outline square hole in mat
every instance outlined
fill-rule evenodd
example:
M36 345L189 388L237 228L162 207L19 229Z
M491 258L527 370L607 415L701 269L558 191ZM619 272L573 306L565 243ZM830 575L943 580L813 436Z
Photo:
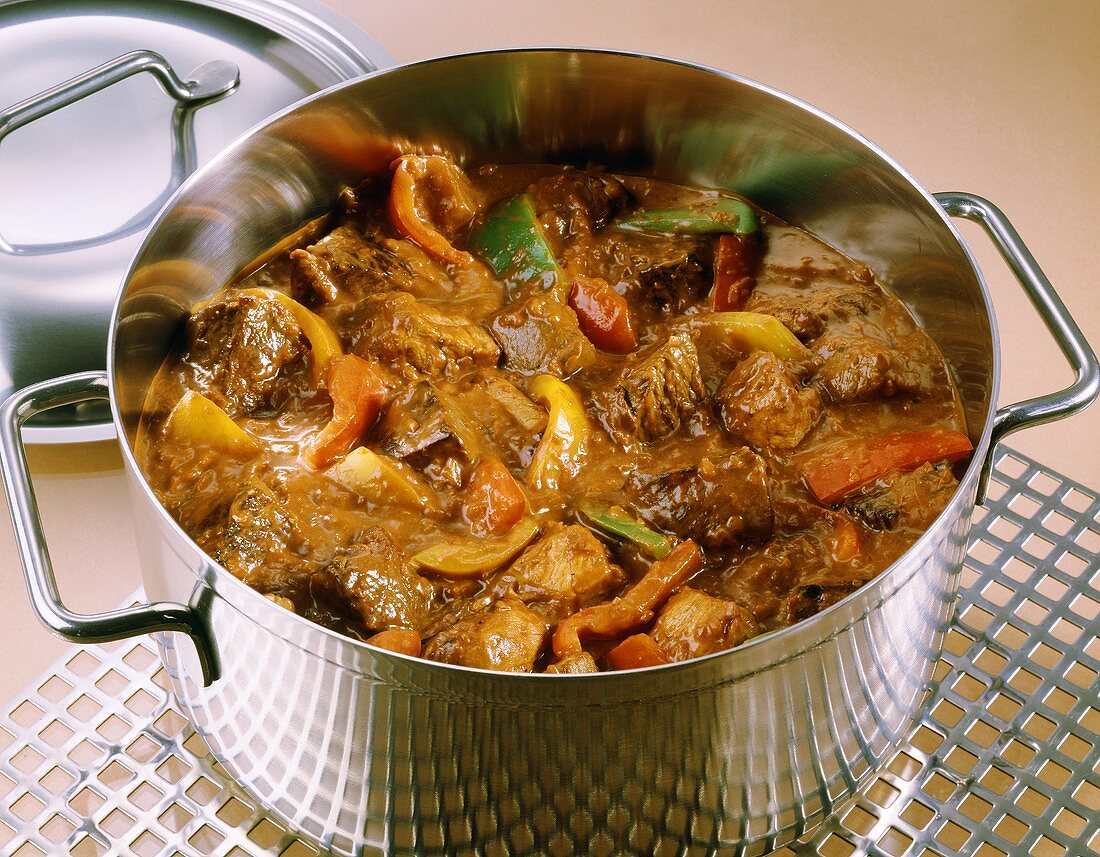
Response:
M963 673L955 682L952 689L965 699L973 702L980 698L987 690L987 685L977 678L967 673Z
M66 790L76 781L76 777L72 774L59 766L55 766L39 779L39 783L52 794L56 795L60 794Z
M984 749L991 747L997 741L1002 737L1002 731L996 728L982 720L977 720L967 729L966 734L969 739L976 744Z
M169 783L174 784L178 782L191 770L191 766L173 753L156 768L156 773Z
M59 844L67 839L75 830L76 826L63 816L59 814L55 814L40 828L43 834L47 839L55 844Z
M974 665L981 670L991 676L997 676L1008 663L1007 658L990 648L984 648L977 656L974 660Z
M1017 813L1022 812L1036 818L1040 817L1050 803L1050 798L1029 786L1024 788L1015 801L1015 810Z
M53 720L43 729L39 733L39 737L48 745L55 748L59 748L67 742L74 734L73 730L59 720Z
M1090 529L1085 529L1075 537L1074 542L1087 552L1094 555L1100 552L1100 533Z
M10 713L11 720L17 724L26 728L30 728L39 722L44 717L44 710L28 700L24 700L15 707Z
M1029 831L1029 825L1009 815L1005 815L993 828L996 834L1014 845L1018 845Z
M131 758L141 764L147 763L153 759L161 749L159 745L145 734L139 736L126 747L124 752Z
M104 738L113 744L119 742L130 730L132 726L116 715L112 714L96 727L96 731Z
M1049 556L1055 545L1051 541L1036 534L1032 534L1026 538L1023 544L1024 551L1037 559L1044 560Z
M106 673L95 682L95 686L105 694L110 697L117 697L129 684L128 680L114 669L109 669Z
M163 690L170 691L171 687L170 678L162 666L152 676L153 683L159 686Z
M137 857L153 857L161 852L166 845L165 841L150 831L146 830L141 833L130 845L133 854Z
M190 810L178 804L171 804L158 818L159 822L166 828L177 833L185 827L195 816Z
M968 555L980 564L987 565L993 564L999 556L1001 552L1000 548L991 543L981 539L977 539L971 543L968 549Z
M39 848L31 842L26 842L11 853L11 857L45 857L45 853Z
M1055 622L1051 628L1051 634L1060 642L1068 646L1075 644L1083 632L1082 628L1072 622L1060 618Z
M855 853L856 849L852 844L842 837L835 833L831 833L822 844L819 853L824 857L847 857Z
M990 767L983 773L979 779L980 784L991 792L998 795L1003 795L1015 784L1015 778L1004 771L996 767Z
M141 717L148 717L157 707L161 703L158 699L148 692L140 688L125 700L124 704L126 708Z
M1072 760L1079 763L1083 762L1092 750L1093 745L1078 735L1071 733L1063 740L1059 746L1059 750L1067 757Z
M144 672L156 662L159 660L156 654L144 646L139 644L130 650L123 658L123 662L136 671L140 672Z
M148 812L158 803L164 798L164 793L149 783L141 782L137 786L129 795L130 802L143 811Z
M254 811L252 807L235 797L231 797L216 811L216 816L232 826L237 827L250 817Z
M285 849L280 853L280 857L316 857L320 852L315 848L299 840L293 842Z
M0 772L0 798L6 797L12 790L15 786L14 781Z
M988 843L984 842L978 845L978 847L974 854L974 857L1007 857L1006 852L999 849Z
M1027 469L1028 465L1023 461L1007 452L1006 452L996 460L995 469L999 474L1003 474L1013 479L1018 479Z
M1079 594L1070 605L1070 609L1075 613L1090 623L1100 615L1100 603L1084 594Z
M71 685L58 676L52 676L38 687L38 693L50 702L57 703L72 691L72 685Z
M17 818L24 822L32 822L45 808L45 804L35 796L29 793L25 793L11 805L11 810Z
M27 775L37 769L46 760L43 755L32 747L26 746L19 750L16 754L11 757L11 765Z
M204 824L188 839L189 844L200 854L212 854L221 844L225 838L221 833L208 825Z
M1064 808L1058 812L1051 825L1057 830L1072 837L1078 837L1085 830L1086 820L1076 813L1067 808Z
M944 740L944 736L922 724L910 738L911 744L923 752L930 755L936 751L942 744Z
M1019 668L1008 678L1008 684L1026 698L1033 694L1041 684L1039 677L1034 673L1024 668Z
M101 662L86 649L82 649L69 659L66 665L69 670L74 674L81 677L85 677L89 675L99 667Z
M913 843L913 839L895 827L890 827L879 839L877 844L881 850L887 854L899 857L907 852L909 847Z
M202 737L197 733L193 733L183 743L184 748L197 758L202 758L209 755L209 749Z
M960 812L969 819L980 824L988 816L992 809L992 804L980 797L974 794L968 794L959 805Z
M1049 575L1044 575L1034 586L1035 591L1054 602L1060 602L1069 589L1068 585L1064 583L1056 578Z
M893 774L901 779L908 781L913 779L922 768L922 764L916 759L900 750L894 757L888 765L888 770Z
M1042 782L1060 789L1065 786L1070 777L1071 773L1068 769L1054 761L1048 760L1040 769L1038 776Z
M79 841L74 847L71 852L72 857L99 857L107 853L107 847L95 839L90 834Z
M999 608L1003 608L1015 598L1015 593L1008 587L997 581L991 581L986 584L981 593L982 597Z
M1003 517L999 516L986 526L987 531L1005 542L1009 542L1019 533L1021 529L1020 525Z
M106 756L106 751L87 740L83 739L71 749L67 755L75 763L82 769L88 769Z
M98 778L108 790L119 790L135 776L134 772L118 761L112 761L98 774Z
M950 629L947 634L944 640L944 646L945 650L954 655L958 656L963 654L969 649L973 642L972 638L955 629Z
M988 627L993 618L992 614L982 608L972 604L967 607L962 614L961 621L967 627L977 632L984 632Z
M1089 508L1093 501L1090 496L1079 490L1071 487L1061 499L1062 504L1077 512L1084 512Z
M1080 577L1088 565L1086 560L1071 551L1065 551L1055 562L1055 567L1065 573L1074 578Z
M1054 492L1062 485L1061 481L1044 472L1037 472L1029 479L1027 484L1038 493L1048 496L1053 496Z
M1066 679L1079 687L1088 689L1092 687L1100 675L1097 671L1076 661L1069 666L1065 674Z
M1026 626L1038 627L1043 624L1050 611L1046 608L1034 601L1028 598L1019 603L1013 610L1013 614Z
M200 776L186 791L187 796L200 805L204 806L208 804L221 793L222 789L213 781L208 778Z
M966 842L970 837L970 833L964 828L952 821L947 821L938 831L935 835L935 839L937 843L944 846L953 851L961 851Z
M899 790L884 780L880 779L876 779L865 791L865 795L870 801L883 808L888 808L894 803L900 794Z
M1040 741L1047 741L1057 728L1055 722L1037 713L1033 713L1025 722L1023 726L1023 730Z
M106 802L105 798L92 788L84 787L68 801L69 806L82 818L88 818L94 815Z
M135 824L135 819L125 812L116 808L107 815L99 825L101 829L114 839L121 838L131 830Z
M153 725L158 731L167 737L172 738L181 732L188 724L187 719L173 709L169 708L154 720Z
M1063 656L1062 652L1045 643L1038 643L1029 654L1029 659L1040 666L1045 671L1053 670L1060 662Z
M1063 536L1068 533L1073 523L1073 519L1058 511L1050 511L1043 519L1042 524L1045 529L1058 535Z
M273 848L279 841L286 832L281 826L268 819L264 818L259 821L248 833L248 839L263 848Z
M1015 513L1024 518L1031 518L1042 508L1041 504L1035 500L1025 495L1020 494L1015 497L1009 502L1008 507Z
M943 763L950 769L962 775L969 774L974 768L978 761L978 757L962 747L956 746L946 756Z
M874 827L877 822L877 817L858 806L854 806L843 819L843 823L844 827L865 837Z
M94 700L86 694L83 694L67 707L67 711L82 722L88 722L101 711L101 706Z
M938 772L933 772L925 781L921 788L922 791L935 801L941 803L946 803L954 792L957 786L956 782L944 775Z
M1005 649L1009 651L1017 651L1023 648L1028 642L1030 638L1029 634L1012 624L1007 623L994 633L994 639Z
M1035 574L1035 567L1018 556L1010 556L1002 567L1003 573L1018 584L1029 584Z
M901 819L918 829L925 829L935 816L934 810L917 800L911 800L900 814Z
M954 703L944 699L939 702L933 710L931 716L937 722L949 728L953 727L959 723L965 713L963 709Z

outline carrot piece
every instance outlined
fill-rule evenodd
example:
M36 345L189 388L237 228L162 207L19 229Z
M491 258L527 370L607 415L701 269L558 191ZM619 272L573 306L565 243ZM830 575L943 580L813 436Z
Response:
M926 463L945 461L956 462L974 450L967 436L943 427L914 432L895 433L864 441L840 443L826 449L803 470L803 478L813 495L823 504L832 505L851 493L894 470L912 470Z
M348 354L331 357L328 367L327 388L333 404L333 414L328 424L303 447L302 459L313 469L320 469L349 452L362 434L376 419L385 396L385 386L377 371L371 364L356 356Z
M740 311L755 285L755 280L751 273L751 257L755 242L754 235L722 234L719 239L715 262L714 284L712 291L712 309L717 312Z
M861 549L860 537L857 527L849 518L842 514L836 513L836 517L832 532L826 541L833 559L838 562L848 562L859 554Z
M476 535L503 535L511 531L523 517L527 508L526 496L506 466L497 459L484 459L475 469L467 486L462 505L463 514Z
M366 643L391 652L417 657L421 655L421 639L419 634L415 631L407 629L387 629L366 639Z
M388 205L391 219L396 229L443 263L467 266L474 264L473 255L454 247L444 232L454 233L466 226L477 214L477 207L469 181L456 164L444 157L436 155L406 155L395 160L392 165L394 171Z
M627 300L602 279L593 277L573 276L568 304L576 312L581 330L594 345L604 351L619 354L633 352L637 347L638 342Z
M602 638L606 639L618 637L651 621L654 610L672 595L675 590L702 568L702 552L692 540L685 540L662 558L653 562L643 577L621 596L611 601L585 608L569 617L558 626L553 637L553 649L559 661L567 655L582 652L582 639Z
M640 633L627 638L608 653L606 657L608 665L614 670L623 670L655 666L670 663L669 659L655 641L648 634Z

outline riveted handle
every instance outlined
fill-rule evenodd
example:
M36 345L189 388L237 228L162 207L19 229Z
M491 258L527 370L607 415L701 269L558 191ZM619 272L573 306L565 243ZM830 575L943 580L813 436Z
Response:
M1100 390L1100 365L1092 348L1044 273L1006 216L992 203L979 196L961 192L938 193L934 197L949 215L967 219L981 225L1018 280L1076 375L1074 382L1064 389L999 408L994 416L990 448L983 464L978 489L978 503L984 501L997 443L1009 434L1027 427L1061 419L1083 409L1095 400Z
M34 612L46 627L56 635L76 643L101 643L162 631L182 632L190 636L196 646L205 684L209 686L219 675L217 653L207 623L197 611L186 605L171 603L153 603L96 614L78 614L68 609L62 601L47 548L21 435L22 425L33 416L51 408L109 397L107 375L102 372L85 372L35 384L13 394L0 407L0 467L25 579Z
M215 61L204 64L192 71L189 80L182 79L162 55L148 50L135 50L109 61L0 111L0 143L9 133L141 72L150 72L178 105L173 117L173 138L172 173L167 188L149 205L122 226L104 235L80 240L45 244L11 244L0 235L0 251L15 255L39 255L73 250L126 236L140 229L156 213L167 198L195 168L193 134L190 121L190 110L231 93L240 83L239 68L231 62Z

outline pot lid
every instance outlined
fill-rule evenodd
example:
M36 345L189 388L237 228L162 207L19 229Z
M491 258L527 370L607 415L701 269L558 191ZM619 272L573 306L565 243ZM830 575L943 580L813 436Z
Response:
M0 77L0 379L0 400L22 386L68 373L104 367L110 313L119 285L151 219L184 178L250 127L293 102L333 84L392 64L392 59L361 30L315 0L288 3L275 0L141 0L0 0L0 50L6 72ZM50 443L104 439L115 435L108 404L100 400L45 413L24 429L25 442Z

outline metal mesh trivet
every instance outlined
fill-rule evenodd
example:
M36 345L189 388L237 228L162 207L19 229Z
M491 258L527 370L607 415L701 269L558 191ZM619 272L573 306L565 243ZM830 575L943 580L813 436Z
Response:
M1100 497L1014 452L1000 455L986 508L977 511L957 612L936 677L934 706L901 749L851 804L799 845L779 850L777 855L1019 855L1083 857L1100 851ZM272 820L228 778L166 692L167 681L150 642L129 643L74 650L6 709L0 724L0 854L24 857L43 854L106 855L318 855L326 852Z

